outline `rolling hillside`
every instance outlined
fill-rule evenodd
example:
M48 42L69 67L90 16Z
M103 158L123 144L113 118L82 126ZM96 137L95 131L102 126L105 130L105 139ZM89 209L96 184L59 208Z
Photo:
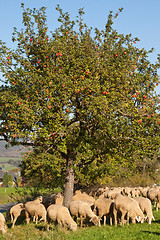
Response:
M0 140L0 157L11 158L11 157L14 158L21 158L21 154L22 152L26 152L27 150L28 149L22 146L9 147L8 149L5 148L6 142L2 140L1 142Z
M12 171L12 172L17 169L18 169L21 162L22 154L22 152L27 152L28 150L28 149L22 146L9 147L8 149L5 148L6 142L2 140L0 142L0 168L4 171Z

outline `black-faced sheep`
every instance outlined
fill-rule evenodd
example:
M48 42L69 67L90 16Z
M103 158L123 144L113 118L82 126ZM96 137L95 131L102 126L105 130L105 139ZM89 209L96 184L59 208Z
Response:
M81 223L81 228L83 224L83 218L87 218L86 217L90 218L90 222L91 220L94 225L99 225L99 223L100 219L95 215L91 209L91 207L86 202L82 201L75 200L70 203L69 209L71 213L71 215L72 215L77 218L80 217Z
M49 230L49 225L50 221L52 221L56 222L61 225L64 226L65 226L72 230L72 231L76 231L77 229L77 225L76 223L72 218L68 209L68 208L65 207L61 205L57 204L54 204L50 205L47 209L47 230Z

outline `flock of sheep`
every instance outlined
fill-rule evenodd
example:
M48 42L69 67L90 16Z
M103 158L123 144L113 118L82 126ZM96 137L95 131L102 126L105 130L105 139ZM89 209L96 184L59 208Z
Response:
M150 225L154 217L152 211L152 204L153 202L157 212L160 205L160 186L154 186L152 187L143 187L131 188L127 187L123 188L109 188L107 187L103 188L99 188L95 191L92 191L88 194L85 192L82 193L80 189L76 191L70 204L69 208L63 206L63 196L60 194L55 194L49 197L38 196L35 200L24 203L19 203L12 207L6 214L6 218L10 217L12 225L12 228L14 228L17 218L23 214L25 214L25 220L28 225L31 219L36 223L43 220L46 224L46 229L49 230L51 222L57 222L59 225L67 227L73 231L77 231L77 219L80 218L80 226L82 227L84 219L89 218L91 222L95 225L100 226L102 219L105 226L107 217L110 225L115 224L116 227L118 223L123 226L126 222L128 225L130 221L133 223L147 221ZM7 228L6 221L4 215L0 212L0 231L3 233L7 233Z

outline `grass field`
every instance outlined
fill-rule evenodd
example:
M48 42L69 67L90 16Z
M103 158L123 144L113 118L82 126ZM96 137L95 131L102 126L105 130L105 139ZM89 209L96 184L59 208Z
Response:
M0 167L1 167L3 171L10 171L18 168L21 161L21 160L20 158L4 157L0 157Z
M6 203L11 202L11 199L10 196L12 192L14 194L16 191L16 189L12 187L0 187L0 204L2 204Z
M146 222L142 224L139 223L135 224L130 224L129 226L125 225L124 227L118 226L118 227L106 225L101 227L93 226L83 227L81 230L78 226L78 230L76 232L72 232L64 228L52 225L49 232L46 231L44 223L39 224L29 223L28 225L23 221L22 223L18 222L17 223L14 229L10 228L11 226L10 222L8 222L8 232L4 237L0 234L0 239L7 240L46 240L91 240L89 239L98 240L138 240L143 239L152 240L156 240L160 239L160 209L159 212L153 212L155 219L155 221L150 225Z
M7 161L12 160L16 162L17 161L22 160L20 158L16 158L8 157L0 157L0 163L3 162L9 162Z
M0 240L92 240L90 239L97 240L141 240L139 239L148 240L156 240L160 239L160 208L158 212L153 209L153 214L155 219L150 226L148 223L139 224L141 223L134 224L130 224L129 226L125 225L124 227L119 226L117 227L108 225L99 227L91 225L87 227L85 226L81 229L79 226L77 231L73 232L62 227L52 224L50 226L50 230L48 233L46 230L46 225L43 223L38 223L37 225L32 222L27 225L24 219L18 219L14 229L11 228L11 222L7 221L8 230L6 235L2 236L0 233ZM16 188L0 188L0 198L1 202L8 202L12 200L9 197L11 193L16 194Z

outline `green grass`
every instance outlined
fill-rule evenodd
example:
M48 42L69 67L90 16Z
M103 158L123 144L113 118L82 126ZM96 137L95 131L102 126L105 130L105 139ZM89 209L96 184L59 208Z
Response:
M14 194L16 191L17 190L13 187L0 187L0 204L2 204L6 203L11 202L11 199L10 196L12 192Z
M12 157L14 158L10 157L0 157L0 162L8 162L9 160L18 161L22 159L20 158L16 158Z
M108 225L99 227L94 226L84 227L81 230L78 226L78 230L75 232L70 231L64 228L52 225L53 227L48 233L45 229L45 224L43 223L35 225L33 222L27 225L24 221L22 222L18 222L14 229L10 228L12 224L8 223L8 232L3 238L1 234L0 240L6 240L10 239L11 240L64 240L92 240L90 239L97 240L138 240L143 239L152 240L156 240L160 239L160 209L159 212L153 212L156 220L150 225L146 222L142 224L139 223L135 224L130 224L129 226L125 225L124 227L119 226L117 227Z

